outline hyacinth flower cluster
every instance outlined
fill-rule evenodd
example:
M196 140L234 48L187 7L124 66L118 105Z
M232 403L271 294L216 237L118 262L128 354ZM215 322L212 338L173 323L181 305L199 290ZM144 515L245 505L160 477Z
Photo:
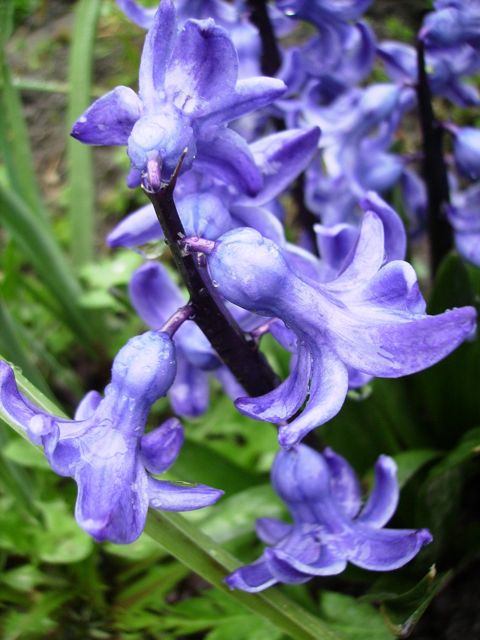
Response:
M147 10L132 0L117 0L120 7L138 26L148 29L140 65L138 93L120 86L94 102L74 124L71 135L86 144L125 146L131 163L128 186L142 186L153 202L121 220L106 238L109 246L134 248L169 236L159 220L165 194L175 186L173 207L183 230L171 252L196 270L204 293L227 314L248 347L268 332L291 354L290 375L266 393L249 393L234 375L228 348L221 354L202 331L183 292L162 265L149 260L133 274L129 289L132 306L151 331L131 339L116 356L104 396L92 391L81 403L73 421L44 413L17 389L11 367L0 362L0 406L34 443L42 446L53 471L77 481L76 519L97 540L127 543L137 539L144 527L148 507L184 512L216 503L223 491L202 485L179 485L154 477L171 467L183 443L183 429L175 417L151 432L144 432L154 401L168 394L174 413L191 418L206 412L209 402L209 378L215 376L242 414L277 425L280 447L272 471L273 486L292 514L293 525L267 519L258 520L257 533L269 546L260 559L227 577L229 587L258 592L278 582L302 583L314 576L336 575L350 563L375 571L391 571L409 562L432 537L427 531L384 529L400 499L393 460L382 455L376 464L374 490L363 508L358 480L346 460L329 449L321 454L299 443L307 434L332 419L343 407L348 391L375 377L395 378L426 369L448 355L475 332L476 312L471 306L428 315L414 269L406 261L407 234L400 216L380 197L398 184L404 193L406 214L420 227L426 199L425 186L410 166L412 159L391 149L399 124L415 104L415 77L410 53L389 43L377 44L371 28L361 19L372 0L277 1L268 11L276 34L290 33L301 20L310 23L307 40L283 51L283 64L276 78L260 76L260 34L248 21L244 4L213 0L201 3L161 1L158 10ZM470 260L478 259L478 189L456 194L447 213L457 233L457 244ZM281 198L304 171L305 205L316 221L310 241L294 244L283 225L288 214ZM432 90L440 95L474 96L459 79L472 72L474 64L454 55L446 67L433 62ZM475 177L478 167L477 131L450 126L456 163L465 177ZM435 18L427 18L421 33L432 59L441 62L444 50L479 46L473 28L446 43L438 40ZM370 73L376 57L382 60L393 82L357 87ZM436 2L436 11L464 11L459 3ZM268 119L272 114L289 128L274 133Z
M362 506L360 484L352 468L344 458L328 448L321 454L303 444L278 453L272 468L272 483L276 492L286 505L293 519L292 524L272 518L257 519L256 528L259 538L268 546L258 560L237 570L227 577L226 582L230 587L250 592L259 592L279 582L290 584L304 583L313 577L336 575L345 570L348 562L360 567L374 571L389 571L404 565L415 556L422 547L431 541L431 535L426 529L404 530L384 528L395 512L399 496L395 462L389 456L381 456L375 466L375 485L366 503Z

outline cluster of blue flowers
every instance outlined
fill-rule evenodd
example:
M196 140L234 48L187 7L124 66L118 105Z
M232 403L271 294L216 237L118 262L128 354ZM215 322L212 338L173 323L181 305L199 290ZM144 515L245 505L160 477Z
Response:
M283 62L276 78L260 76L261 39L242 2L228 3L218 0L195 2L162 0L157 11L145 9L131 0L118 0L118 5L136 24L148 29L140 65L138 93L121 85L96 101L73 125L72 136L86 144L126 146L131 165L127 185L158 193L180 168L174 199L186 236L179 239L182 251L197 258L210 295L222 302L243 332L259 336L269 332L291 355L290 375L268 394L249 396L188 313L172 324L169 319L188 302L161 264L149 260L131 277L131 304L151 330L128 341L114 360L111 380L103 396L93 391L83 399L72 421L43 412L18 390L11 367L0 361L0 403L5 413L42 447L54 472L74 478L78 486L76 519L97 540L129 543L142 533L148 508L185 511L212 505L223 492L203 485L180 485L155 478L173 464L182 446L183 429L175 417L149 433L144 431L153 402L168 393L174 413L187 418L203 414L209 405L209 376L215 376L242 414L278 425L280 450L272 468L273 487L291 511L293 525L265 518L257 521L258 536L269 546L258 560L227 577L229 587L258 592L278 582L295 583L344 571L347 562L376 571L392 570L406 564L431 538L429 531L383 529L396 510L399 494L394 460L381 455L375 468L375 487L362 508L359 483L347 461L327 448L322 454L300 444L305 435L334 417L343 406L348 390L363 385L373 376L393 378L423 370L445 357L476 330L476 313L472 307L456 308L435 316L428 315L414 269L406 260L407 233L399 216L379 195L400 184L412 237L423 230L427 189L413 168L418 159L391 151L399 124L415 105L416 57L414 49L398 42L377 43L371 28L361 19L372 0L279 0L269 8L271 23L278 38L309 22L308 39L289 38L298 45L282 50ZM426 48L431 91L460 105L479 105L480 96L464 78L480 70L480 1L436 0L434 13L427 15L419 35ZM444 123L453 140L452 176L453 200L448 212L460 253L480 266L480 188L464 184L480 177L480 131ZM305 171L305 204L318 220L312 236L304 235L298 245L285 237L283 205L278 198ZM123 219L107 238L110 247L137 247L165 237L152 204ZM391 82L358 87L379 57ZM272 118L286 122L286 129L272 132Z

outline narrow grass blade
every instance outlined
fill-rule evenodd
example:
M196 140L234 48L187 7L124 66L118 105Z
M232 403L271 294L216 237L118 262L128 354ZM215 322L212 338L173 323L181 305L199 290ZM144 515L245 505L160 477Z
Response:
M67 152L70 207L69 208L72 256L75 265L80 266L92 259L95 239L94 210L95 204L95 186L92 161L92 151L88 145L84 145L69 137ZM79 0L76 7L75 18L69 62L69 84L68 131L71 125L91 103L92 81L92 68L94 49L94 40L100 5L100 0Z
M73 274L70 267L49 228L40 222L34 212L22 198L8 189L0 182L0 221L6 227L38 274L53 295L59 306L62 310L66 320L76 335L87 342L93 338L93 328L78 306L81 290L80 286Z
M4 47L11 34L14 4L13 0L3 0L0 4L0 107L1 111L0 126L0 150L6 167L9 180L13 188L20 193L25 200L40 217L47 221L47 213L41 195L35 172L30 142L21 102L17 89L13 85Z

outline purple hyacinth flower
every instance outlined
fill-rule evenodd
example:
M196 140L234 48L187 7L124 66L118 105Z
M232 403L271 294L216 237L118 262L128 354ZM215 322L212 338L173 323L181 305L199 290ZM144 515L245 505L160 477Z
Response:
M463 192L459 192L453 195L452 200L452 204L448 209L448 214L449 220L454 230L455 242L458 252L467 260L480 267L480 184L475 184Z
M459 170L464 176L472 180L478 180L480 177L480 129L467 127L455 129L454 155L456 163Z
M289 508L293 521L292 525L272 518L257 519L257 533L261 540L269 545L258 560L235 571L225 579L229 587L251 592L259 592L279 582L291 584L303 583L314 577L340 574L346 567L348 562L365 569L376 571L390 571L403 566L416 556L422 547L433 540L428 530L394 529L383 528L395 513L399 497L399 490L396 475L396 465L392 458L384 455L380 456L375 466L375 484L367 502L362 506L360 485L353 470L344 458L327 448L322 454L301 444L291 450L278 452L272 470L272 483L276 492Z
M131 170L128 180L129 186L138 186L145 175L153 188L158 188L162 180L169 179L183 151L188 149L183 168L188 170L194 159L197 166L253 195L261 189L261 176L245 141L234 131L225 127L226 123L272 102L284 92L285 86L279 79L256 77L238 81L238 58L233 44L226 31L212 20L189 20L177 31L175 11L172 0L162 0L146 38L141 60L139 76L139 94L126 87L117 87L94 103L74 124L71 135L85 143L104 145L126 145L131 163Z
M445 357L470 335L476 324L476 311L471 306L453 309L436 316L427 315L414 270L408 263L398 260L385 263L384 229L380 218L374 211L366 211L358 241L340 275L330 282L322 283L301 276L290 267L287 256L281 248L252 229L246 228L230 231L213 244L207 259L211 277L218 285L217 290L226 300L260 315L280 318L297 337L297 346L289 377L271 393L255 398L241 398L235 403L241 412L257 419L281 424L301 411L291 422L280 427L279 440L282 446L289 447L300 441L309 431L333 418L343 405L348 387L348 368L379 377L399 377L425 369Z
M98 541L108 540L118 543L131 543L143 532L148 507L172 511L184 511L196 509L212 504L222 495L221 491L202 485L187 486L156 479L151 475L165 472L176 459L183 442L183 429L176 419L167 420L164 424L147 434L143 434L152 404L167 392L175 377L176 365L174 344L165 332L148 332L130 340L118 353L113 363L111 383L106 387L104 397L96 392L89 393L79 405L74 420L67 420L47 413L37 407L18 390L13 371L9 365L0 360L0 405L5 413L26 432L29 438L36 444L42 445L49 464L58 475L75 478L78 488L75 516L80 526Z

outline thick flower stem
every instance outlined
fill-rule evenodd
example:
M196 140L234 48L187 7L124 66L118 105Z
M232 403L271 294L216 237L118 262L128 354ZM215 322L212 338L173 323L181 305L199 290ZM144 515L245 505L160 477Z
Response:
M248 4L251 10L250 18L252 23L258 28L262 44L261 67L263 74L270 76L275 76L281 66L282 61L279 48L267 8L267 3L263 0L248 0Z
M417 94L420 124L422 132L424 157L423 164L423 171L427 189L428 199L428 231L430 243L430 260L432 277L435 274L442 260L453 246L452 231L443 209L449 202L449 193L448 176L443 154L443 131L440 123L436 120L432 106L431 95L425 63L424 42L420 38L417 43L417 53L418 73Z
M190 301L195 321L208 339L222 360L245 390L251 396L259 396L271 391L278 383L278 379L263 356L257 349L254 340L248 340L225 307L215 294L210 281L203 278L195 258L191 255L186 255L179 242L186 234L178 214L173 196L176 179L176 173L171 180L156 191L148 187L144 189L152 203L168 244L172 252L173 259L190 294Z

